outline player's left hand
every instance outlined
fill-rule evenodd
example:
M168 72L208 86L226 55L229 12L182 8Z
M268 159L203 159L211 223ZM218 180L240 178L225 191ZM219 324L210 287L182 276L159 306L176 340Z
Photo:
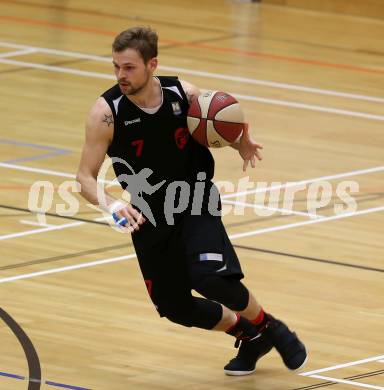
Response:
M248 124L245 124L242 135L239 142L238 147L238 151L240 155L244 161L243 166L243 171L245 172L250 162L253 169L256 165L256 159L260 161L263 160L259 150L263 149L263 145L257 143L250 137L248 128Z

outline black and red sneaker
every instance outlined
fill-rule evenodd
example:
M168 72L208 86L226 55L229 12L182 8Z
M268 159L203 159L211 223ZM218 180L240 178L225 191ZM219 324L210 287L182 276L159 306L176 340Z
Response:
M236 357L230 360L230 361L224 368L225 374L233 376L238 376L247 375L253 373L256 369L256 363L259 359L270 351L273 347L273 346L264 333L260 333L255 337L249 340L244 340L240 341L240 345L238 353ZM235 345L236 347L239 341Z
M279 353L288 369L295 371L301 369L305 364L307 360L307 352L304 344L300 341L295 332L293 332L281 321L270 316L270 320L264 332L269 341L276 349Z

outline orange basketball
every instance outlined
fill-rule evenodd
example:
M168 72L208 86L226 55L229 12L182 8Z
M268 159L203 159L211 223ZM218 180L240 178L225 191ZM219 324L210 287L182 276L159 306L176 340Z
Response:
M230 145L238 140L242 134L244 126L244 116L239 103L234 97L227 93L219 91L207 91L199 96L198 98L192 101L188 112L187 121L189 130L194 139L204 146L218 148Z

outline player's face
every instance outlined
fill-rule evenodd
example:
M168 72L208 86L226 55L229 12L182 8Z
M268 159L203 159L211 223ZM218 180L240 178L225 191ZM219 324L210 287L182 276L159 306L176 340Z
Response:
M153 58L145 64L139 52L134 49L128 48L120 52L113 52L113 63L116 77L122 93L126 95L133 95L138 93L144 89L152 77L157 64L157 59Z

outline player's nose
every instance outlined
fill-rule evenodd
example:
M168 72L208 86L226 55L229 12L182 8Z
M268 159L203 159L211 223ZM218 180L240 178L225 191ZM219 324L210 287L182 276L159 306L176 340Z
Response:
M124 70L120 68L118 71L118 74L117 75L119 80L124 81L125 81L126 77L124 76L126 76Z

